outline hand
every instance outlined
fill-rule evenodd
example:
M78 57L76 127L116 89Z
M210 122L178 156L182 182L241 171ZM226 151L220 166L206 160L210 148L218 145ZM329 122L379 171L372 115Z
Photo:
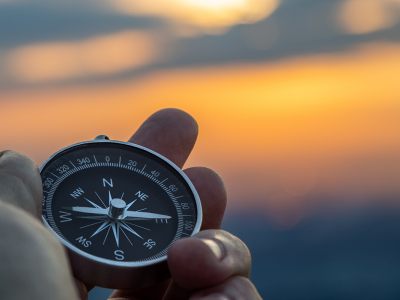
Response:
M172 275L171 279L149 288L121 291L116 290L110 298L117 299L156 299L173 300L188 299L196 300L203 299L249 299L261 299L248 277L250 272L250 255L246 246L237 238L226 232L219 230L226 204L226 192L222 181L216 173L206 168L197 167L183 170L195 186L202 201L203 211L203 222L202 231L193 237L180 240L173 244L168 253L168 262ZM13 256L14 244L17 235L18 239L17 245L21 248L19 259L25 259L23 266L21 261L10 260L8 267L9 272L17 274L17 268L31 271L21 275L25 284L23 289L18 289L18 276L8 281L11 285L4 287L2 282L0 289L2 297L4 288L8 298L23 299L75 299L75 292L63 250L54 238L32 217L11 205L3 202L14 203L37 217L40 217L41 185L37 170L30 160L11 152L6 152L0 159L0 225L4 224L0 229L0 258L3 268L3 258ZM192 149L197 137L197 124L187 113L174 109L166 109L153 114L138 130L129 141L149 148L166 157L182 168ZM4 175L3 165L7 165L12 156L16 156L15 161L21 171L18 175L6 170ZM2 190L4 177L15 184L16 189L6 188L7 192L3 195ZM78 283L78 288L81 298L87 297L87 291L84 285ZM52 258L39 265L35 256ZM2 252L6 247L2 240L5 235L8 239L8 247L5 257ZM8 236L4 227L11 228L12 234ZM0 280L7 274L0 268ZM24 188L26 192L25 198L15 194L24 193ZM7 170L14 170L9 165ZM23 226L19 226L24 218ZM2 206L6 208L4 214ZM29 251L25 248L29 245ZM35 286L41 286L35 290ZM13 290L12 285L16 286Z

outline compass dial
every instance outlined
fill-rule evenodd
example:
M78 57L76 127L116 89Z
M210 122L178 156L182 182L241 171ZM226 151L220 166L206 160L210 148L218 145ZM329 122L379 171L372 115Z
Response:
M201 207L198 196L193 186L183 172L168 160L155 152L133 144L104 140L99 141L95 140L70 146L56 153L41 168L44 193L43 200L43 221L66 247L76 255L80 255L85 259L111 266L116 265L128 268L141 267L165 261L168 249L173 242L181 238L191 236L199 231L201 220Z

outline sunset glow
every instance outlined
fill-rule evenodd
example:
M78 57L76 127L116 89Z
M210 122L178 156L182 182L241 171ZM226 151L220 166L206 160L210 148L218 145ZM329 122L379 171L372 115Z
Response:
M185 110L196 118L200 127L199 141L187 166L204 165L212 168L222 175L227 184L231 209L244 209L250 204L274 215L274 220L283 226L291 226L300 220L309 207L325 205L333 198L336 205L346 205L361 198L368 202L387 195L388 199L400 192L400 173L398 169L400 161L399 117L400 107L400 92L398 85L400 58L400 45L382 44L355 49L347 53L293 58L273 63L225 65L188 69L168 70L151 74L138 80L100 86L48 89L0 93L1 102L0 119L3 128L13 128L0 131L0 148L11 148L31 156L40 164L51 154L66 145L93 138L99 134L108 134L112 139L126 140L151 113L166 107L175 107Z
M110 6L117 11L124 14L154 16L161 17L168 20L174 24L179 33L184 31L182 27L186 26L190 26L209 33L224 32L222 30L239 23L252 23L263 19L275 10L279 3L279 0L206 0L155 0L150 2L143 0L109 0Z

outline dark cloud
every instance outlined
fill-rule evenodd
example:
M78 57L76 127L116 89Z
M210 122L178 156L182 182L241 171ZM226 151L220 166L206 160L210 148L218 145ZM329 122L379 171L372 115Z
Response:
M0 49L37 42L49 41L82 39L101 34L106 34L128 29L149 29L160 30L166 39L165 49L171 54L161 63L157 63L142 68L102 77L79 79L80 83L99 81L118 80L129 77L140 76L155 69L250 61L265 61L300 55L342 51L358 44L381 41L391 41L398 42L400 38L400 24L395 25L391 28L362 35L352 35L345 32L340 26L338 19L338 9L343 0L284 0L275 12L266 19L254 24L240 24L229 29L226 33L219 35L204 35L196 37L177 37L165 28L166 20L159 18L153 18L122 15L88 8L82 9L78 6L66 10L58 9L56 5L49 6L42 3L36 5L30 4L2 4L0 11ZM62 82L67 84L72 82Z
M108 13L104 11L74 8L76 9L56 9L54 5L50 6L40 3L35 4L31 3L23 4L25 3L8 3L0 5L0 48L5 48L18 46L33 43L49 41L68 40L82 39L101 34L106 34L121 31L121 30L159 27L163 22L161 19L136 17L111 13Z

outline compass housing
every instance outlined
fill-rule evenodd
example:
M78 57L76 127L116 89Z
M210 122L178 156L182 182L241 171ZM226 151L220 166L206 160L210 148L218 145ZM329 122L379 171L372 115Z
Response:
M44 191L42 220L45 225L67 249L74 276L87 284L114 289L127 289L144 287L154 285L170 276L167 264L167 251L172 243L181 238L191 236L199 232L202 221L202 209L200 199L192 183L182 170L165 157L147 148L131 143L110 140L104 135L96 139L71 145L53 154L40 168ZM115 198L122 191L123 198Z

